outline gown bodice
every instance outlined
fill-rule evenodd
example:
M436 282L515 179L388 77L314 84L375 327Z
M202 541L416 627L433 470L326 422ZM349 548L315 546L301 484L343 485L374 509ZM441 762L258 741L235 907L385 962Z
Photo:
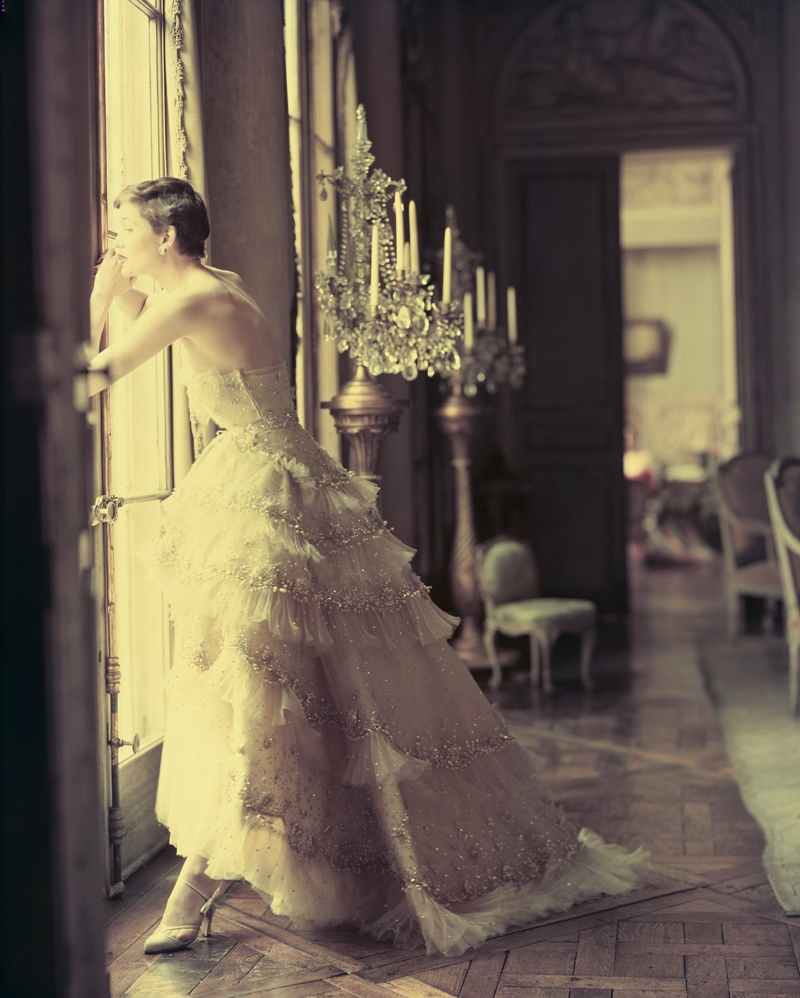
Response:
M263 424L268 428L278 428L298 424L286 365L282 362L269 368L246 371L237 369L221 375L214 367L200 368L185 364L181 367L181 377L187 389L191 414L201 423L212 421L222 429L236 430Z

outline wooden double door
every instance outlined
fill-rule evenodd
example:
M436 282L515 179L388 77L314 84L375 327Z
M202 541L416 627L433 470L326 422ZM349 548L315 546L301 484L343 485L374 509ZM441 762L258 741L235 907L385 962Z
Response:
M506 279L517 288L520 341L525 347L527 372L522 389L506 392L498 410L497 430L506 458L521 484L522 515L515 518L536 548L544 594L584 597L596 601L602 612L614 614L627 611L626 524L623 455L624 406L619 181L618 156L581 156L572 158L508 158L501 168L498 227Z

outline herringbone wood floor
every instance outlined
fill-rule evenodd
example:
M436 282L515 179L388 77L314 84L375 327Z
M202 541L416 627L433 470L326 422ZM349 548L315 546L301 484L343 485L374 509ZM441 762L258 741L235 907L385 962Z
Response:
M634 572L634 603L628 648L608 636L596 659L597 690L588 696L580 691L571 647L562 648L555 695L547 699L528 687L522 674L511 674L496 698L521 740L543 758L546 784L576 824L587 824L608 838L632 847L643 842L653 856L652 870L643 888L625 898L595 901L487 943L479 952L462 958L428 957L421 951L401 951L345 931L295 932L243 884L232 887L215 917L215 935L178 954L144 956L141 944L157 923L180 864L172 853L164 852L130 880L123 899L107 902L108 965L112 996L268 996L272 998L375 998L379 996L489 998L661 998L800 997L800 926L786 918L774 898L760 862L762 832L743 808L733 775L723 751L698 666L698 642L725 633L717 567ZM743 638L751 644L757 667L759 638Z

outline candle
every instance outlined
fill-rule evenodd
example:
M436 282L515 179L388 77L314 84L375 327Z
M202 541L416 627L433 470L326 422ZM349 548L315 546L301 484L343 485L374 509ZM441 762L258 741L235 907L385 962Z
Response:
M416 204L412 199L409 203L409 227L410 249L410 271L417 274L420 274L420 264L418 234Z
M497 322L496 301L496 281L494 272L489 272L487 276L487 290L488 312L488 323L489 329L494 330Z
M410 243L407 241L404 246L404 252L403 256L404 264L404 269L407 274L411 273L412 269L411 262L411 250Z
M394 209L396 217L396 263L397 277L402 279L403 273L404 237L403 209L402 197L399 191L394 194Z
M478 266L475 274L476 294L477 321L479 326L484 326L486 319L486 301L485 272L483 266Z
M337 250L332 218L329 213L328 220L327 257L327 262L329 271L333 271L335 267L337 255Z
M507 312L508 334L508 340L511 345L516 344L518 335L517 324L516 295L515 290L512 286L507 289Z
M473 321L473 297L470 292L466 292L463 299L464 319L464 348L466 352L472 352L474 340Z
M452 278L452 234L451 229L448 225L445 230L444 241L442 301L443 304L449 304L451 296Z
M375 316L377 311L379 280L379 228L377 223L373 223L372 228L370 288L370 315Z

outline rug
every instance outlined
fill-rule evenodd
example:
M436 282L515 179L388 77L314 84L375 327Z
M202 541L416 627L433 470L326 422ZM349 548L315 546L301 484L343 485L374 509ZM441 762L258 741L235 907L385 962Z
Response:
M786 643L778 638L749 636L733 641L704 643L701 648L701 661L710 695L715 705L726 751L734 770L744 804L762 829L766 841L763 862L775 895L787 915L800 916L800 718L790 716L788 688L788 651Z

